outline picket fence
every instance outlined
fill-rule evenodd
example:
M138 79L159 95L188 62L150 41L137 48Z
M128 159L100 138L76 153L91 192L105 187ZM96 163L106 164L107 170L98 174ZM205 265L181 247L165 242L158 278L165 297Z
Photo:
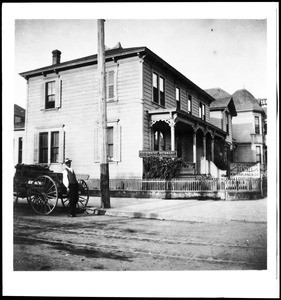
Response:
M267 191L267 178L265 177L263 178L237 178L233 179L221 178L205 179L167 180L159 180L129 179L110 179L110 190L123 191L174 191L207 192L226 191L224 190L233 191L241 191L239 192L248 191ZM91 188L95 190L99 190L100 186L100 179L91 179Z

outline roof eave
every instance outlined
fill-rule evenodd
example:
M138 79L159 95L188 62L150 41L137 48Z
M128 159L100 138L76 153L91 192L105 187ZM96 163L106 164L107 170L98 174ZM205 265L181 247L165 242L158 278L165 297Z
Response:
M27 79L27 78L38 75L43 75L47 73L57 72L62 70L84 66L97 63L97 54L69 61L54 65L47 66L42 68L36 69L30 71L19 73L19 75ZM121 57L125 57L137 55L141 55L141 53L145 51L145 47L138 47L133 49L117 53L117 51L110 53L105 53L105 59L107 62L113 59L117 60Z

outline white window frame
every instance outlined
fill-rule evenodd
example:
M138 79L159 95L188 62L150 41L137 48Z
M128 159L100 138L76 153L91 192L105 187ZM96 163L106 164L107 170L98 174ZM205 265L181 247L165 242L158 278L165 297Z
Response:
M107 123L107 127L113 127L113 159L109 161L108 159L109 164L110 163L117 163L121 162L121 129L120 122L121 121L118 120L114 121L108 121ZM99 143L100 137L100 132L99 123L94 124L94 152L93 150L94 156L94 162L99 164L100 160L100 147Z
M176 104L177 108L179 107L180 110L181 106L181 91L179 87L177 85L175 88L175 92Z
M118 101L117 90L117 86L118 70L118 66L117 64L114 66L106 66L106 98L107 102L113 102ZM109 72L113 72L112 71L114 72L114 80L113 78L114 86L114 96L109 98L109 91L108 80Z
M35 128L37 129L34 135L34 163L53 165L55 165L62 164L64 160L64 139L65 135L64 130L64 125L60 125L58 126L44 127L44 126ZM39 150L40 152L39 145L39 137L40 133L48 133L48 159L47 163L43 163L39 162ZM51 133L53 132L59 132L59 157L58 162L51 162Z
M165 77L158 72L154 70L152 70L152 103L156 104L162 107L166 107L166 81ZM154 101L154 90L153 79L154 73L157 77L157 102ZM164 104L165 105L161 104L161 92L160 81L160 77L163 81L163 88L164 100Z
M254 133L257 134L262 134L261 120L261 116L257 115L254 115ZM255 121L257 117L259 121L259 133L256 133L256 126Z
M41 103L41 110L47 111L52 110L56 110L60 108L61 106L61 80L59 75L54 75L56 76L45 77L43 80L42 88ZM55 107L53 108L46 108L46 104L47 88L46 88L48 83L55 81Z

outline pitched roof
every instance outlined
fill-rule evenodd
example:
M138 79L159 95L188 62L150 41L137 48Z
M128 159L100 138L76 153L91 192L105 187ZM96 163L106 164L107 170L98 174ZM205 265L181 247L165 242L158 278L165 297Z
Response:
M231 96L231 95L222 89L220 88L212 88L210 89L205 89L206 92L213 97L213 98L218 99L229 97Z
M137 55L140 56L144 55L149 58L158 63L165 68L171 72L177 77L184 82L188 84L207 100L211 103L215 99L177 70L156 54L152 51L146 47L142 46L142 47L125 48L119 47L113 48L105 51L105 61L111 61L117 59L135 56ZM54 72L68 69L80 67L97 63L97 54L89 56L69 61L53 65L51 65L41 68L25 72L20 73L21 76L27 79L30 77Z
M242 90L238 90L232 95L235 106L237 111L257 111L263 113L264 113L264 111L259 104L255 97L248 91L244 89L240 89Z
M213 111L218 110L222 110L228 107L229 110L232 116L237 116L236 108L234 104L234 102L231 96L228 96L224 98L217 99L210 104L210 110Z
M25 109L16 104L14 104L14 115L17 116L21 117L25 117Z

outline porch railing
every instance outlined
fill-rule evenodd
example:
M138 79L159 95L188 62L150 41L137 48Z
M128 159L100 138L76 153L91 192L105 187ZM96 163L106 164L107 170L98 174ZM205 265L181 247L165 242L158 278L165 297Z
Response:
M219 178L210 179L174 180L166 181L168 180L153 180L131 179L110 179L110 190L139 191L178 191L203 192L230 191L259 191L264 190L266 193L267 186L267 182L266 178L245 178L233 179ZM98 190L100 189L100 179L91 179L91 188Z

